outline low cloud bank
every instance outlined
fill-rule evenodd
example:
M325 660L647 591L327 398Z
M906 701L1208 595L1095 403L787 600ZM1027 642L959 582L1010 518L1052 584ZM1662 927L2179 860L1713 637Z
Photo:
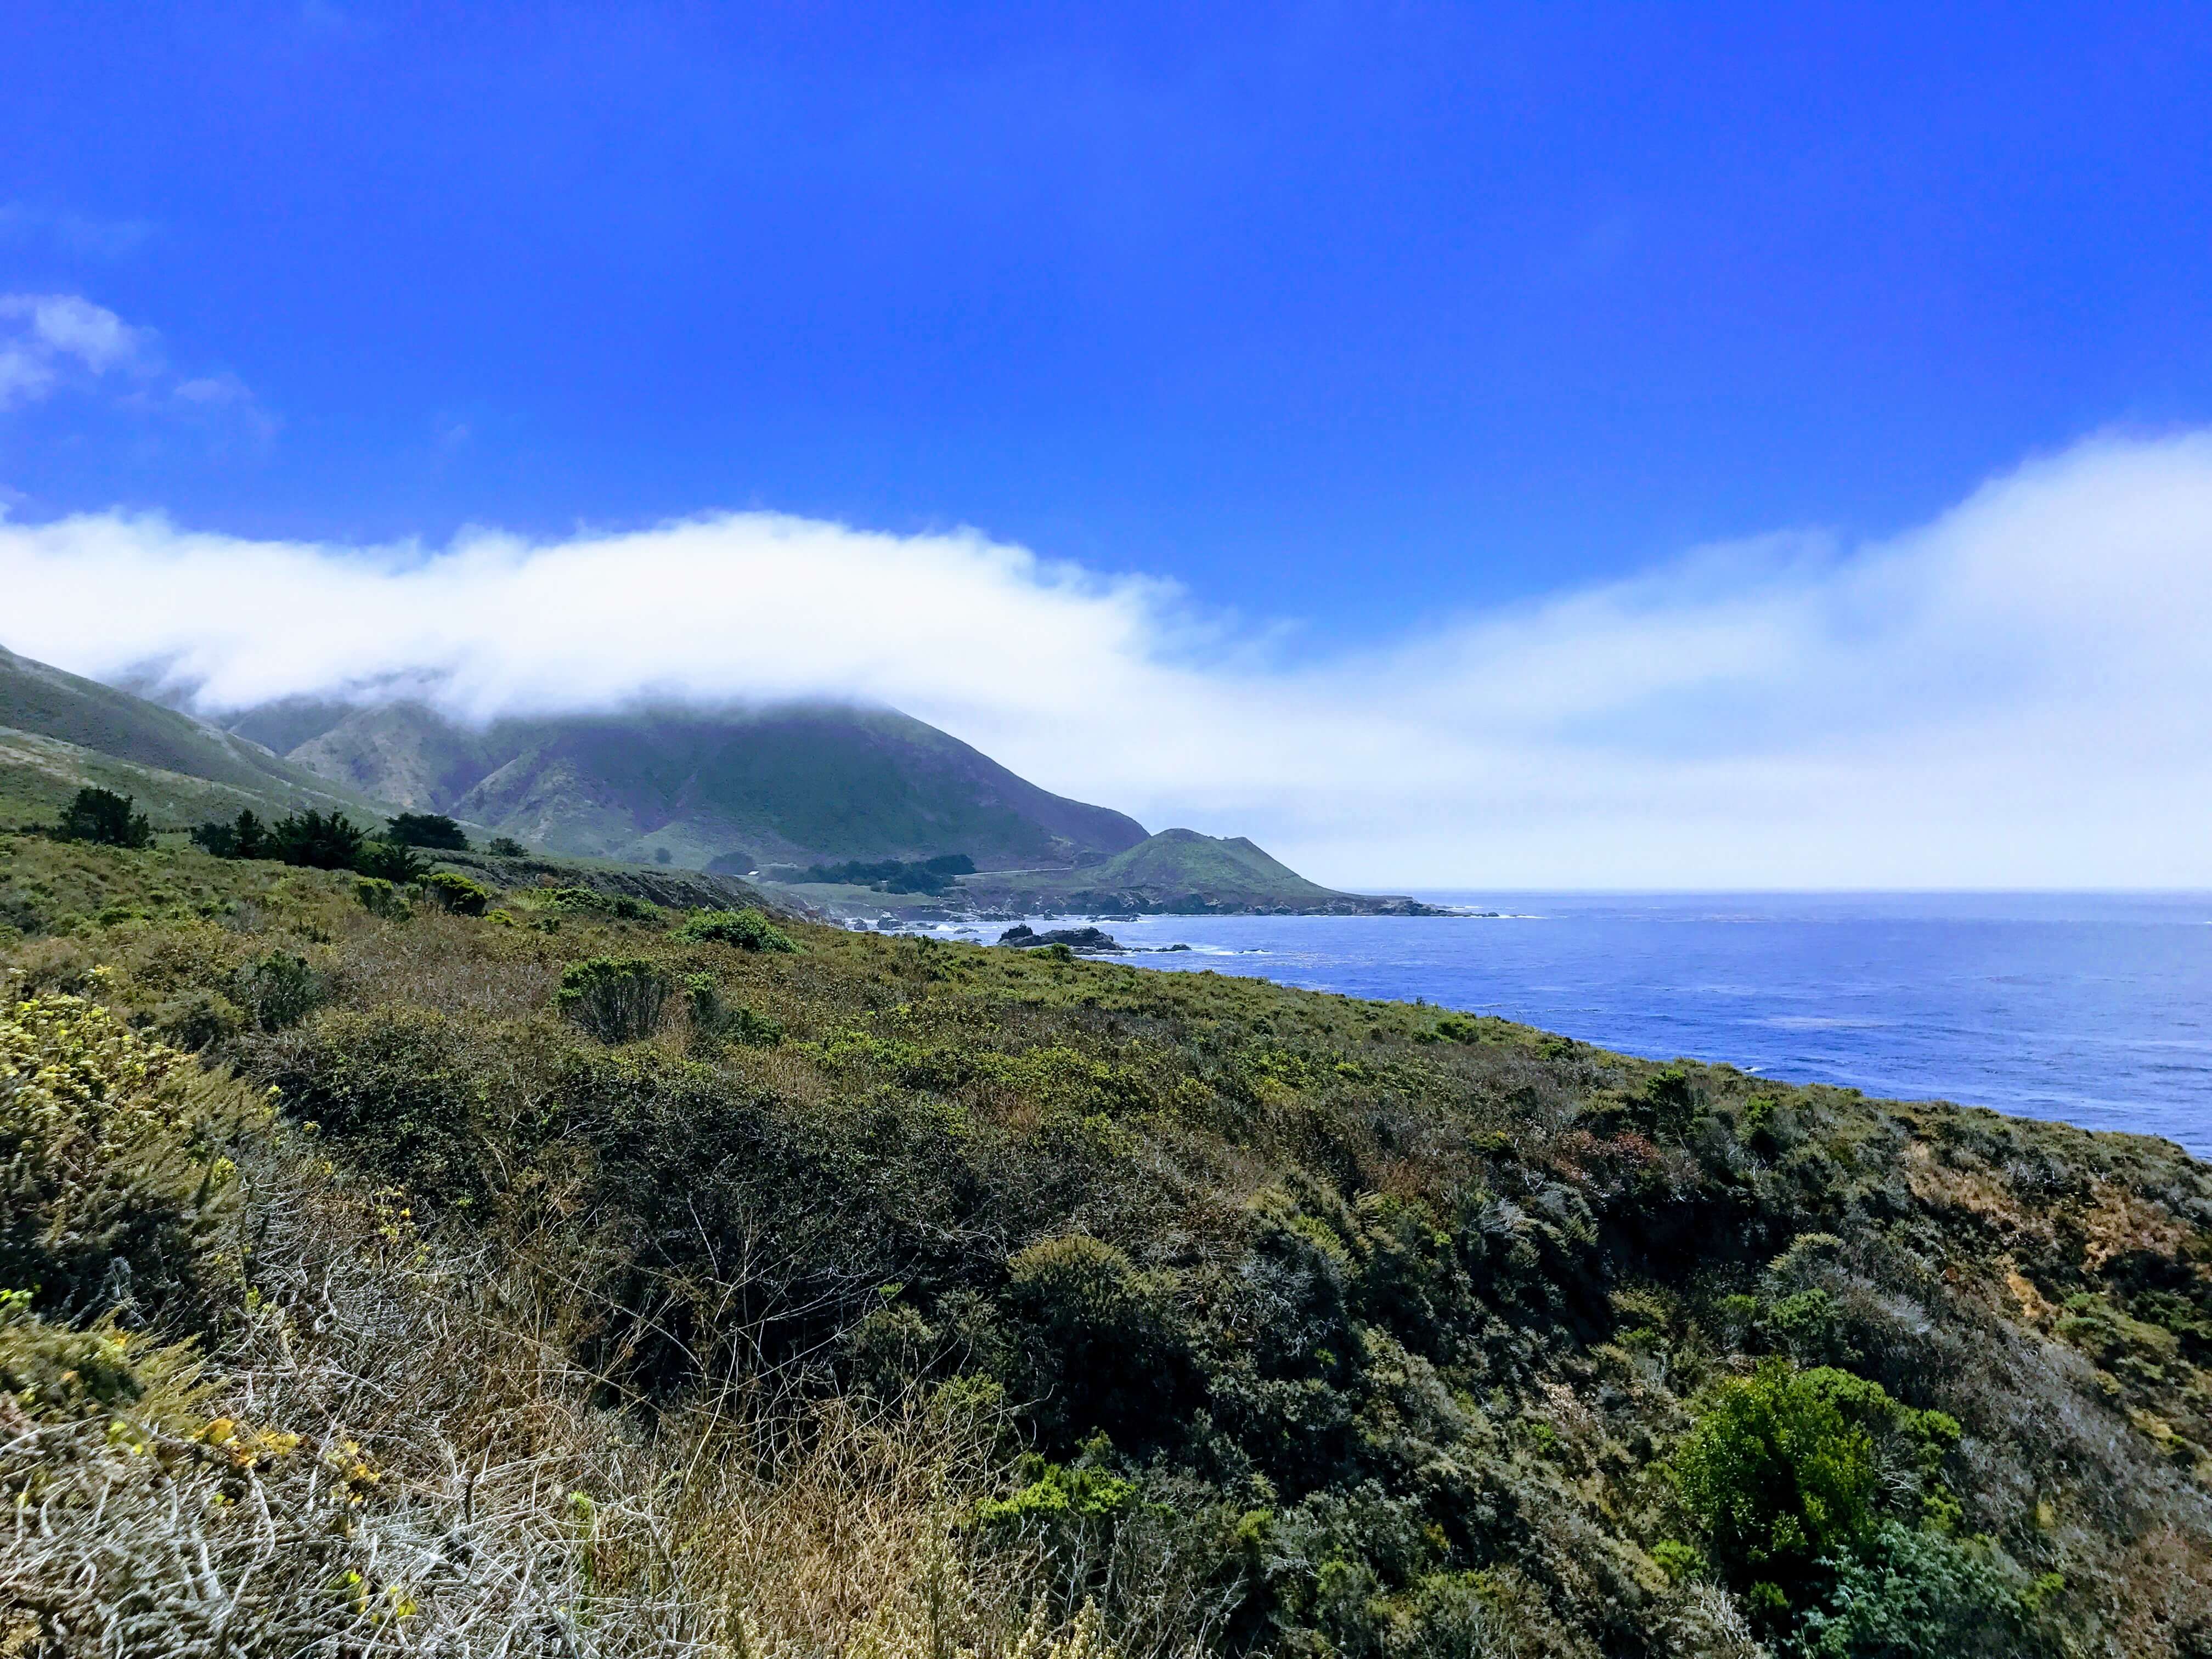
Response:
M158 664L211 711L293 695L424 685L465 715L605 707L641 697L714 701L826 696L885 702L949 729L1048 787L1128 809L1146 821L1249 834L1317 878L1359 885L2212 885L2212 433L2149 441L2095 440L1991 483L1925 527L1854 547L1800 533L1692 551L1667 568L1504 611L1462 615L1383 649L1287 666L1258 641L1212 630L1168 584L1089 574L972 534L898 538L768 514L727 514L548 544L475 533L437 550L244 541L112 514L0 529L0 644L106 678Z

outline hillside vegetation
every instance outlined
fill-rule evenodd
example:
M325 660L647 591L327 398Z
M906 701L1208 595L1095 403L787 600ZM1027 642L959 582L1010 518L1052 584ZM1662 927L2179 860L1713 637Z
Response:
M2212 1651L2212 1173L2166 1143L1627 1059L1499 1021L1193 975L842 932L747 909L684 913L532 881L470 915L379 897L343 873L0 836L0 1651L10 1654L1115 1656L2203 1655Z
M0 822L49 818L83 787L104 787L134 795L166 827L252 810L271 817L295 811L340 807L362 815L376 808L357 790L287 762L258 744L142 699L0 649Z

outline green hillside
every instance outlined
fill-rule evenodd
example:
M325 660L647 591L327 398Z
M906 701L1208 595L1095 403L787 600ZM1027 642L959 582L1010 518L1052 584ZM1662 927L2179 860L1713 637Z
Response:
M1340 896L1298 875L1246 838L1212 838L1186 829L1166 830L1086 872L1095 884L1148 893L1198 890L1252 897L1273 896L1301 901Z
M271 817L306 808L344 810L362 818L375 817L386 809L360 791L288 761L252 742L155 703L0 648L0 821L49 818L82 786L97 786L134 795L156 823L173 826L235 813L246 806Z
M1094 866L1072 871L1034 871L980 874L960 882L962 896L974 904L996 908L1017 906L1097 911L1290 910L1301 913L1420 914L1425 908L1409 899L1345 894L1305 879L1244 837L1215 838L1186 829L1170 829Z
M402 702L362 710L337 709L335 720L285 752L289 759L326 778L341 781L412 811L444 812L495 764L484 734L443 720L422 705ZM264 720L258 724L280 731L290 721Z
M163 849L131 853L0 834L0 1115L11 1170L0 1275L0 1482L15 1518L0 1560L0 1651L24 1654L377 1654L921 1659L2201 1659L2212 1638L2212 1170L2166 1142L1620 1055L1488 1018L1046 955L587 902L526 878L477 916L358 902L351 877Z
M504 720L472 731L418 703L349 709L295 702L252 713L233 722L238 732L296 739L289 757L321 775L414 808L450 812L523 840L565 852L740 872L763 862L925 857L965 852L981 865L1065 865L1115 854L1144 840L1143 828L1122 814L1049 794L945 733L895 712L819 705L714 712L643 708L619 714Z

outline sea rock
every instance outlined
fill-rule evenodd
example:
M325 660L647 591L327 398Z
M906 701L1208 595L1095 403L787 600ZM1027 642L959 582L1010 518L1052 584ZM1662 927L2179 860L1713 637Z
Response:
M1040 933L1024 923L1006 930L997 941L999 945L1026 949L1062 945L1080 954L1120 954L1125 949L1114 938L1096 927L1056 929Z

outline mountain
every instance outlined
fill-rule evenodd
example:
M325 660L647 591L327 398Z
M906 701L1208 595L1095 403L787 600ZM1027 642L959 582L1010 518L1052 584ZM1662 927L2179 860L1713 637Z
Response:
M1200 891L1247 902L1273 900L1317 900L1346 896L1308 880L1269 855L1247 837L1217 839L1188 829L1169 829L1081 874L1086 885L1164 899Z
M1095 866L1065 871L1029 871L987 873L963 879L959 890L963 900L985 908L1175 913L1289 911L1303 914L1426 914L1431 908L1407 897L1349 894L1328 889L1300 876L1245 837L1217 838L1178 827L1162 831Z
M39 816L53 811L88 784L133 794L157 823L172 823L234 813L246 806L272 816L309 807L373 817L383 810L358 790L283 759L258 743L112 688L0 648L0 800L13 815Z
M158 822L173 825L252 807L273 816L313 805L373 822L396 810L443 812L552 853L737 876L764 865L918 860L964 853L982 870L933 901L900 900L902 908L1206 912L1419 913L1413 900L1339 893L1304 878L1244 837L1218 839L1182 828L1152 836L1127 815L1048 793L942 731L895 711L819 704L713 711L668 708L464 725L416 701L362 707L298 698L245 712L221 730L181 712L0 649L0 804L29 817L52 812L86 783L133 793ZM795 895L834 914L878 912L880 896L866 889L818 892Z
M325 777L414 810L443 811L555 851L739 872L762 863L921 858L964 852L983 868L1094 864L1142 843L1146 830L1127 815L1050 794L946 733L897 712L823 704L714 711L644 708L612 714L501 720L480 729L466 726L417 702L356 708L295 701L249 712L231 722L232 732L285 748L289 759Z

